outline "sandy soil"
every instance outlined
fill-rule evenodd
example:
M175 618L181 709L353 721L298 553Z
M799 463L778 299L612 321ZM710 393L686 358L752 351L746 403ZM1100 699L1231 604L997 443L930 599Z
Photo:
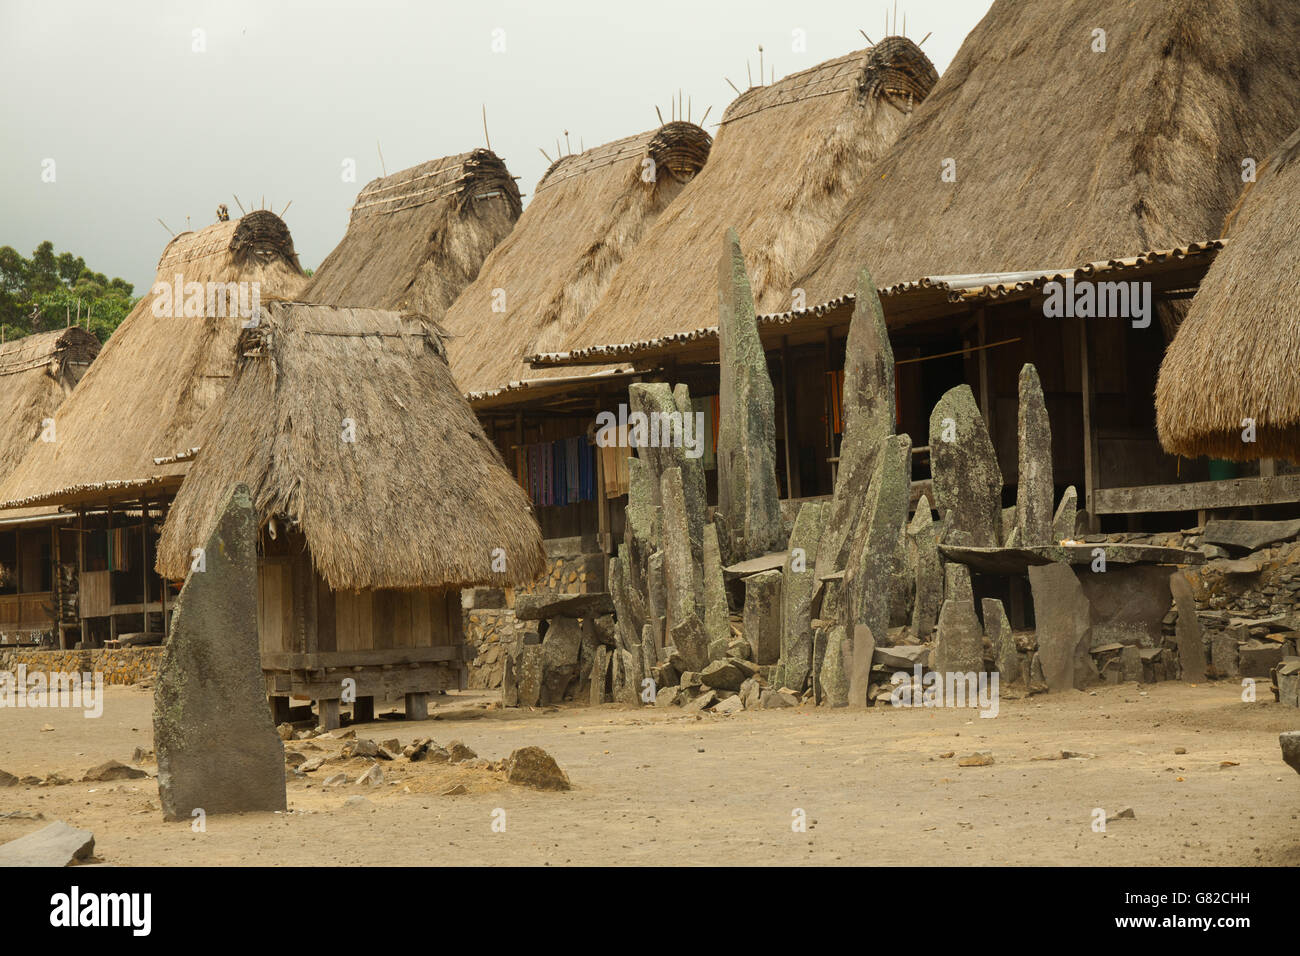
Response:
M443 745L459 738L484 757L498 760L520 745L537 744L553 754L575 784L571 793L545 793L514 787L489 771L397 762L383 764L389 781L380 788L321 788L325 776L345 768L355 780L368 762L333 763L289 785L289 813L209 817L206 833L162 820L153 779L0 789L0 843L59 819L95 832L98 859L115 865L332 864L869 864L1300 865L1300 778L1281 761L1277 733L1300 727L1300 712L1270 702L1243 704L1236 686L1124 685L1002 702L999 717L981 720L971 711L879 707L864 711L806 708L696 717L677 710L567 707L535 712L478 709L494 695L472 692L447 696L438 711L453 716L418 723L384 720L356 727L359 735L379 741L430 736ZM0 710L0 768L19 776L61 772L75 779L108 758L129 762L136 746L151 747L151 691L110 686L102 718L85 720L77 710ZM1105 833L1092 832L1093 809L1133 808L1137 818L1111 821ZM973 751L992 751L994 765L962 768L957 759ZM792 831L795 809L806 812L808 831ZM343 808L349 795L364 794L372 806ZM1065 750L1094 755L1072 759L1037 759ZM506 832L492 831L493 812L505 810ZM3 816L13 810L44 814L44 821ZM456 797L441 794L459 781L471 792Z

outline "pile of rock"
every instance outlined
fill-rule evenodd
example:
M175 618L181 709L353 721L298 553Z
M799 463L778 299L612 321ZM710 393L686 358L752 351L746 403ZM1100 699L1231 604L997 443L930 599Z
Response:
M613 605L609 594L603 592L563 595L547 592L518 595L514 615L522 622L538 622L538 629L526 631L519 642L504 659L502 702L505 707L533 707L558 703L571 699L586 699L592 672L605 673L610 652L616 645Z

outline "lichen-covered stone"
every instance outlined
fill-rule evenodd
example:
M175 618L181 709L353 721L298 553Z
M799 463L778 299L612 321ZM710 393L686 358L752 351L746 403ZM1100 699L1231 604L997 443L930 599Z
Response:
M982 547L997 547L1001 515L1002 478L994 448L969 385L960 385L945 393L933 410L929 425L929 442L932 472L932 484L938 510L949 520L949 532L964 532L970 535L970 545ZM948 543L959 543L955 540L940 539Z
M789 548L782 574L781 598L782 604L781 657L781 682L800 692L806 687L812 669L812 642L811 603L815 588L816 562L822 531L823 502L804 502L800 507L789 542Z
M1016 526L1020 529L1022 546L1036 546L1051 542L1053 531L1053 504L1055 496L1053 473L1051 427L1040 380L1034 364L1025 363L1019 375L1018 438L1018 477L1016 507Z

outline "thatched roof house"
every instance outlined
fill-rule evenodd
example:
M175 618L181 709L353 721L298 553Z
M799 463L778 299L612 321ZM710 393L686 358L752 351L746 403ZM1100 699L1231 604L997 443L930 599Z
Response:
M874 163L905 127L914 107L926 97L938 77L932 64L911 40L891 36L873 47L857 51L743 93L725 111L707 164L641 240L588 317L565 338L569 348L639 339L716 324L716 277L710 267L727 228L735 227L744 243L757 307L764 312L790 308L795 276L865 182Z
M210 453L201 453L174 502L159 547L158 569L167 577L184 577L194 541L205 541L229 487L246 482L263 524L275 519L281 529L302 532L323 580L334 590L524 585L541 571L545 556L530 505L454 384L438 329L423 316L386 311L276 302L261 325L240 335L236 376L220 407L211 411ZM504 549L505 574L492 572L492 550Z
M7 475L38 440L44 431L44 422L53 417L100 351L100 343L91 333L78 326L55 331L38 333L0 344L0 479Z
M203 442L199 419L223 392L233 370L234 344L255 290L263 304L277 297L295 295L305 282L287 225L270 211L255 211L238 220L219 222L196 232L181 233L169 242L159 262L155 286L140 301L104 346L101 354L55 416L56 442L37 442L0 486L0 501L11 507L47 503L73 503L141 489L171 490L189 466L183 453ZM158 465L156 458L174 459Z
M929 276L1051 268L1178 246L1214 237L1240 188L1243 158L1267 156L1294 126L1300 94L1300 6L1289 0L1119 0L1064 4L1056 0L997 0L964 42L946 73L848 207L842 223L827 232L810 265L794 283L806 289L810 305L853 291L858 270L866 265L880 287Z
M511 230L521 211L520 192L502 160L486 149L477 150L432 161L371 181L358 195L345 236L315 272L302 295L303 300L329 305L414 311L438 321L464 287L475 278L486 256Z
M1277 457L1300 462L1300 129L1259 168L1256 181L1247 187L1225 225L1226 248L1212 265L1162 363L1156 391L1157 423L1161 442L1167 451L1191 457L1206 455L1235 461ZM1255 442L1243 442L1244 419L1255 421Z
M524 356L560 345L566 335L582 322L650 227L705 164L712 139L697 125L680 121L555 160L538 184L530 204L511 234L488 256L477 279L466 288L445 316L452 367L461 390L473 394L501 388L520 380L548 376L528 369Z

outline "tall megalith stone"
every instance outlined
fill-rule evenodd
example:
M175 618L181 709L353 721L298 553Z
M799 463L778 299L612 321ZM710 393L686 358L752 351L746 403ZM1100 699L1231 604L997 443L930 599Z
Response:
M751 289L736 230L728 229L719 266L719 291L720 404L718 431L718 509L724 560L730 564L779 550L783 542L775 461L775 414L774 393L758 329Z
M196 809L206 814L286 810L284 746L273 723L260 662L257 619L257 522L247 485L239 484L228 494L218 520L178 598L155 689L154 731L160 799L165 818L172 820L190 819Z
M1001 518L1002 477L996 455L985 424L969 385L960 385L945 393L932 411L929 426L929 441L933 488L936 506L945 520L945 535L979 547L997 547Z
M1040 379L1034 364L1025 363L1019 377L1018 444L1018 476L1015 521L1020 533L1020 545L1028 547L1046 544L1052 541L1055 497L1053 473L1051 428Z

